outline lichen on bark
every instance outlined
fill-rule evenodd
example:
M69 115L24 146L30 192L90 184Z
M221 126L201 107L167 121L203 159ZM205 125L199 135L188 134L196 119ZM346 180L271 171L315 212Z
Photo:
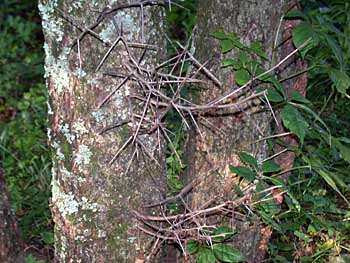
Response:
M96 68L109 48L106 43L113 43L121 32L127 41L144 42L159 46L164 46L160 28L163 17L161 8L157 6L145 6L143 11L144 15L144 40L141 36L140 7L127 8L110 14L93 29L101 37L102 41L88 33L77 41L81 31L76 25L87 27L95 22L99 14L96 10L103 11L108 5L107 1L47 1L39 2L45 40L45 50L46 54L45 67L49 99L49 110L50 127L48 134L54 157L52 173L52 198L51 203L53 219L55 223L55 262L133 262L138 258L143 258L148 245L146 236L137 229L138 223L131 214L131 209L140 209L142 204L159 200L161 191L165 192L166 182L162 167L157 166L148 158L140 156L135 160L127 171L127 167L134 150L129 146L111 166L107 165L131 133L130 127L126 126L100 134L100 130L108 126L130 118L131 109L137 112L138 108L128 97L131 92L138 92L133 82L129 81L102 106L98 107L99 103L119 84L121 80L106 76L100 72L116 68L123 71L123 62L129 58L126 49L120 44L111 53L98 73ZM162 54L158 50L146 53L146 67L152 68ZM156 148L157 139L150 135L144 135L141 139L147 146L151 152ZM137 57L142 54L143 50L132 48L133 55ZM129 1L115 1L109 5L115 6ZM151 167L149 171L143 167ZM154 185L154 179L159 183Z

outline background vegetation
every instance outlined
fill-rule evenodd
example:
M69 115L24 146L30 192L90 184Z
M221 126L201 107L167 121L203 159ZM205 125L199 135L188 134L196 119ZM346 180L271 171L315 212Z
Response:
M299 148L293 148L297 156L292 173L284 187L288 193L281 207L272 211L265 207L260 208L271 220L264 220L274 228L273 237L269 245L269 257L265 262L350 262L350 210L348 201L350 197L350 99L349 95L350 77L350 5L347 1L329 0L327 1L304 1L303 12L288 13L287 18L299 17L304 21L294 35L295 42L311 37L312 42L304 58L308 61L308 83L306 99L297 98L275 101L274 108L290 105L297 110L300 117L306 124L304 142ZM25 1L5 0L0 3L0 67L1 72L0 79L0 166L5 172L7 182L12 199L12 206L18 218L23 237L28 247L32 246L36 248L38 258L45 256L47 261L51 260L49 251L53 242L52 225L48 203L50 195L50 154L46 142L47 114L43 63L44 57L42 48L43 42L36 1ZM174 7L168 17L170 37L183 43L190 37L195 21L195 1L186 1L185 5L191 12ZM179 176L181 168L169 151L167 171L172 192L178 191L181 187ZM179 151L184 140L183 133L171 115L169 121L173 122L173 129ZM33 255L29 255L25 262L38 262ZM270 139L271 145L282 142ZM169 53L173 52L170 44Z
M41 252L47 245L51 247L53 241L51 217L48 202L50 194L50 172L51 168L50 153L46 141L47 115L46 102L47 98L46 93L43 62L44 62L43 39L41 28L41 21L38 13L36 1L23 1L5 0L0 3L0 123L0 167L4 170L9 190L11 194L13 208L18 219L23 237L25 239L27 248L33 246Z

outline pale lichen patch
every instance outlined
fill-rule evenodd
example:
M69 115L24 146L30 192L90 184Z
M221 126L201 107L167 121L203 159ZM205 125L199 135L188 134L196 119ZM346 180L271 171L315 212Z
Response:
M74 122L73 127L73 132L78 136L88 133L88 129L86 129L86 128L83 121L81 120L77 120L79 121Z
M67 194L63 192L58 182L53 180L52 185L52 200L63 217L65 217L68 215L74 214L74 213L78 212L79 204L75 199L73 193L71 192Z
M72 144L75 139L75 137L70 131L69 126L66 122L65 124L62 124L58 125L58 131L62 133L65 137L68 143L71 144Z
M54 84L54 87L58 94L60 94L66 89L69 87L69 83L70 79L69 74L68 60L69 52L70 52L69 48L64 48L61 52L60 54L56 59L53 55L51 51L52 50L45 42L44 46L44 50L46 55L45 58L45 76L46 78L50 77Z
M54 0L50 1L45 1L48 3L44 4L40 0L38 6L42 19L42 27L46 34L53 39L54 39L59 42L62 41L63 35L63 21L55 16L54 15L55 9L58 5L58 1L57 0Z
M58 160L62 160L61 161L65 159L65 157L61 150L60 146L55 140L52 144L51 142L51 146L56 150L56 155Z
M87 210L92 210L92 212L97 212L98 208L98 204L96 203L90 203L88 199L86 197L82 197L82 209Z
M90 163L90 159L92 155L92 153L87 145L82 144L80 145L79 146L78 151L74 153L75 157L75 159L74 163L78 165L86 165Z

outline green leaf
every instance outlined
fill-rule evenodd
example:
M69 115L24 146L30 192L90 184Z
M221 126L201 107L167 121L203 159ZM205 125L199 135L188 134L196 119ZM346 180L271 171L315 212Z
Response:
M315 46L314 39L316 34L309 23L305 22L302 22L293 29L292 36L293 42L296 48L298 48L305 43L305 42L310 40L310 42L300 50L300 55L301 53L302 58L304 58L306 53L310 50Z
M342 51L340 47L334 37L329 36L328 34L324 34L325 37L327 41L328 46L331 48L333 55L334 59L335 57L337 61L340 68L344 66L343 63L343 56Z
M271 226L276 230L281 233L282 233L282 230L279 224L278 224L271 218L271 214L268 214L261 210L258 210L257 212L261 217L264 222Z
M191 240L187 241L186 245L186 249L189 254L193 254L197 252L198 248L198 243L194 240Z
M264 211L270 215L278 213L280 210L272 199L270 199L259 203L258 206L262 208ZM271 186L269 186L264 182L260 180L257 185L256 188L257 192L260 192L269 188ZM269 196L269 191L268 191L264 193L260 193L258 196L259 199L271 198L270 194Z
M280 171L280 166L278 164L271 160L270 160L263 162L262 169L263 173L267 173L276 172Z
M218 242L222 242L232 237L236 232L235 230L229 227L225 226L221 226L219 227L213 231L212 235L218 235L222 234L223 236L213 238L214 241Z
M236 70L241 69L242 67L242 63L241 65L240 61L229 58L225 58L223 61L223 66L226 67L231 66Z
M53 232L50 232L46 231L44 232L43 232L40 234L42 238L45 243L46 244L50 245L54 243L54 236Z
M44 260L39 260L35 258L32 254L30 254L24 259L24 263L46 263L46 261Z
M284 18L298 18L307 19L307 18L304 13L297 9L292 9L292 10L288 12L288 13L284 15Z
M302 232L298 231L294 231L294 235L295 235L303 240L307 242L311 241L311 238L309 237L310 236Z
M339 151L341 155L344 160L350 163L350 148L340 142L341 141L334 137L332 137L331 141L336 147Z
M294 133L300 140L301 144L303 144L306 131L309 126L309 125L303 117L299 112L299 111L290 105L286 105L283 109L281 113L281 115L284 126Z
M270 87L268 88L267 89L267 97L269 101L274 102L280 102L284 101L283 95L282 97L279 92L275 89L271 87Z
M250 72L250 74L255 76L257 75L256 73L258 68L259 68L261 64L259 61L253 60L249 60L251 61L248 61L246 65L246 69Z
M196 263L215 263L215 257L212 250L208 248L202 247L201 247L198 252L196 256Z
M299 108L312 115L315 119L317 121L322 124L324 128L328 131L329 134L330 132L330 131L328 127L325 122L321 119L319 115L310 109L310 108L303 104L300 104L289 102L289 104L295 106L297 108Z
M232 41L228 39L223 39L225 40L222 40L220 44L222 52L225 53L231 51L235 46L233 42L234 41Z
M291 94L291 100L294 101L295 101L307 104L312 103L308 100L297 91L293 91Z
M261 42L257 41L253 41L250 45L249 51L252 52L257 55L261 57L266 59L268 58L265 52L263 51Z
M350 77L343 71L336 69L332 69L330 72L330 77L338 92L344 95L346 95L347 90L350 86Z
M224 32L214 32L209 35L215 38L221 40L228 39L228 35Z
M241 262L246 261L246 260L239 250L238 250L227 245L220 243L222 244L214 244L213 246L213 250L216 258L224 262Z
M249 60L247 54L245 52L241 51L239 53L239 58L244 67L245 67Z
M258 163L257 161L253 156L246 152L240 152L239 155L240 159L247 164L248 164L256 170L258 169Z
M248 71L244 69L241 69L234 72L234 77L237 84L241 86L245 84L250 80L250 76Z
M256 174L249 168L241 166L235 166L230 165L229 167L231 172L234 173L235 173L250 181L253 181L255 178Z
M350 205L350 203L347 199L342 193L337 186L335 182L329 174L329 171L317 167L323 167L322 163L323 162L319 159L314 158L309 160L308 158L304 157L304 161L308 163L327 183L331 188L339 194L348 205Z

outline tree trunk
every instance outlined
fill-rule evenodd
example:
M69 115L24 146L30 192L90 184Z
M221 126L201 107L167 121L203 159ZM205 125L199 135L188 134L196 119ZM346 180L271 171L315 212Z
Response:
M138 223L134 218L130 210L142 208L142 204L158 202L166 196L166 178L163 165L163 147L157 149L159 138L155 135L142 134L135 142L131 136L136 128L135 123L130 121L137 113L141 115L142 107L129 98L129 94L139 94L138 86L128 78L113 78L107 73L113 71L124 76L128 74L124 66L130 62L131 57L138 61L146 68L152 68L164 51L164 39L162 35L163 11L154 1L144 1L144 5L123 1L66 1L42 0L39 4L45 38L45 47L46 57L45 66L49 99L49 111L50 127L48 134L54 157L52 175L52 195L51 206L53 219L55 223L55 262L143 262L145 250L149 250L147 238L138 228ZM145 49L146 43L158 46L157 50ZM115 47L111 48L118 35L122 38Z
M16 219L15 215L12 212L8 193L6 183L2 169L0 169L0 262L5 262L19 263L23 262L23 242L20 237L20 233Z
M188 148L192 148L188 159L195 161L189 164L187 171L191 178L199 178L200 183L195 189L192 199L192 209L198 209L208 202L220 203L232 197L232 184L238 184L236 176L230 172L229 165L237 166L241 162L238 156L239 152L246 151L252 154L260 162L268 156L267 142L253 143L257 140L270 134L271 113L262 109L261 100L257 99L248 104L243 106L239 112L221 112L219 117L215 112L202 117L207 119L200 127L201 134L192 135ZM203 62L207 61L211 71L223 83L222 88L213 83L200 94L201 103L206 103L236 88L232 70L222 67L222 58L227 57L233 58L238 56L236 49L223 56L217 39L211 38L209 34L218 31L232 32L237 34L245 45L255 41L260 41L268 57L271 58L278 25L287 3L283 0L271 0L255 1L209 0L204 2L200 1L197 16L197 23L198 27L195 36L196 57ZM271 235L271 230L264 228L258 219L249 222L247 218L237 219L232 223L241 233L234 242L234 246L240 249L249 262L259 262L255 259L267 249L265 239ZM249 87L239 94L239 96L248 94L251 90ZM264 68L271 66L267 61ZM238 99L236 95L233 101ZM279 54L274 55L279 58Z

